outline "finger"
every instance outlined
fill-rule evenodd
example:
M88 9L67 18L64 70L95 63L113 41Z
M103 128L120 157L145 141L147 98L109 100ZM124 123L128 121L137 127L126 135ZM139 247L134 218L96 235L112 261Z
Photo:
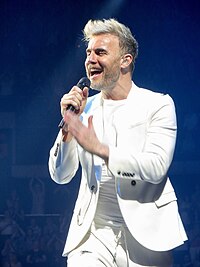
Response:
M89 96L89 88L88 87L84 87L82 93L83 91L83 97L86 98Z
M66 121L68 125L68 129L71 134L76 138L80 135L81 129L83 126L83 125L80 120L78 116L74 115L76 114L70 111L67 111L66 114Z
M64 114L65 119L69 122L74 118L72 117L76 117L75 116L74 112L70 111L71 110L66 110L65 115Z
M61 98L60 105L61 105L62 113L66 110L69 105L71 105L77 110L79 109L81 104L82 98L83 96L78 93L78 92L74 92L72 93L66 94Z
M72 92L71 92L68 94L66 96L63 100L64 101L71 101L69 104L77 103L78 104L82 101L83 95L82 89L81 91L78 87L79 91L75 90Z
M79 110L79 108L80 108L78 103L74 101L70 100L69 99L66 103L62 103L61 108L61 113L63 116L66 110L67 110L69 106L72 106L76 109L74 110Z
M74 93L74 92L79 94L82 95L82 92L83 90L77 86L73 86L72 88L68 93L68 94L73 93Z
M93 128L93 116L91 116L93 115L89 116L88 121L88 128Z

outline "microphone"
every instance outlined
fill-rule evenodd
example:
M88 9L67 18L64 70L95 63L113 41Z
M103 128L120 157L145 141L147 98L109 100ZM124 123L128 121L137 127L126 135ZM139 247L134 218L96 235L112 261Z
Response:
M76 86L78 86L81 90L85 87L88 87L89 89L90 85L90 80L86 77L82 77L79 81ZM61 130L63 128L65 123L64 118L63 118L59 124L58 126ZM75 108L74 106L70 104L67 108L66 110L71 110L69 111L75 112Z

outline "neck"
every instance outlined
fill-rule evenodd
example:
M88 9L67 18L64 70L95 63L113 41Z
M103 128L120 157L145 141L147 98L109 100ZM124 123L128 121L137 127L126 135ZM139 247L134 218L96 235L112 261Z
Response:
M119 80L116 85L112 89L108 90L103 90L102 93L102 97L105 99L117 100L121 100L126 99L130 91L132 86L132 82L131 79L129 80L121 82Z

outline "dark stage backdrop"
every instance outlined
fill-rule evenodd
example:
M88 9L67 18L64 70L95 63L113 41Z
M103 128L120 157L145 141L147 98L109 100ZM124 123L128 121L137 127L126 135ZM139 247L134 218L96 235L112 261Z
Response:
M200 174L200 144L199 140L200 112L199 104L200 34L200 4L199 0L149 0L97 0L93 1L85 0L80 1L64 0L53 1L33 0L1 0L0 5L0 184L0 211L2 215L6 207L6 200L12 190L16 190L26 215L31 213L32 201L30 190L30 182L32 178L41 180L45 188L45 214L59 214L65 211L71 216L79 182L79 172L73 182L66 186L57 185L50 179L47 166L49 151L58 132L57 126L61 118L59 108L60 97L66 92L85 74L84 67L85 47L82 41L82 30L88 19L113 17L130 27L139 43L139 53L133 78L136 84L153 90L170 94L174 100L176 105L178 124L178 137L174 160L170 170L171 179L180 201L187 197L191 198L195 190L198 190ZM90 94L95 94L91 90Z

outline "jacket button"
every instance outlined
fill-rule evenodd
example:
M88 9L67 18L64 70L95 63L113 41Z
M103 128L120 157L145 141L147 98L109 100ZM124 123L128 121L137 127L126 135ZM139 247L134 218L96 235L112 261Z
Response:
M90 191L94 191L95 189L95 185L92 185L90 189L92 190Z
M54 154L55 158L57 156L59 147L59 142L58 144L57 142L56 147Z
M132 180L131 183L132 186L135 186L136 185L136 181L134 180Z

